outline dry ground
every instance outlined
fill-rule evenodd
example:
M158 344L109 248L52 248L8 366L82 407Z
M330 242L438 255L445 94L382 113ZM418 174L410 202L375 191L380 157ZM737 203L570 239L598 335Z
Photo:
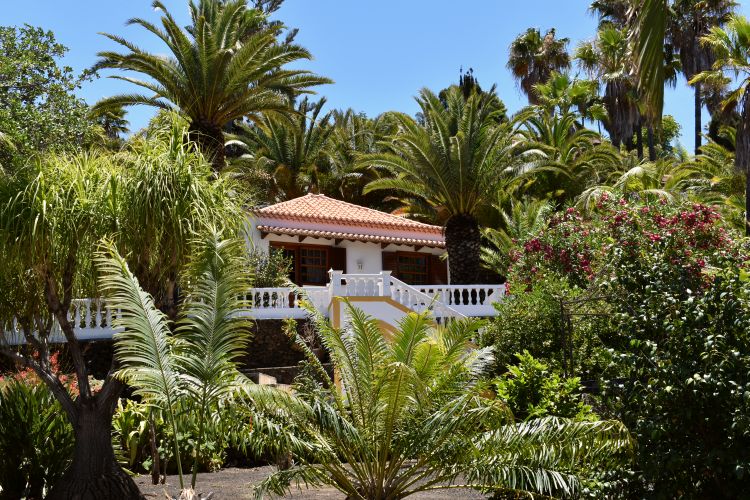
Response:
M273 472L274 467L261 467L257 468L227 468L215 473L199 474L197 484L197 492L204 493L213 492L213 500L246 499L251 499L253 494L253 485L258 483ZM135 481L148 499L164 500L166 498L164 493L165 489L174 496L180 492L177 476L167 476L166 485L152 485L150 476L137 476ZM439 490L415 495L411 498L422 500L453 500L457 499L476 500L487 498L474 490L458 489L451 490ZM300 500L322 499L324 500L343 499L344 495L333 489L326 489L304 490L293 489L292 494L285 497Z

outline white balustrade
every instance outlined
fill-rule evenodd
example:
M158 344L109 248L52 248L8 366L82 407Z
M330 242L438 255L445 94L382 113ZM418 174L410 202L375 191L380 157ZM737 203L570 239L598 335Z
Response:
M503 299L505 292L505 285L434 285L412 286L392 277L390 271L374 274L345 274L340 271L329 271L330 281L327 286L307 286L296 290L288 287L254 288L248 292L247 299L250 304L251 316L256 319L271 319L304 318L309 314L301 307L300 300L303 296L321 313L326 317L332 299L337 296L352 297L387 297L416 312L421 312L429 308L437 321L443 322L451 318L467 316L494 316L498 313L492 304ZM106 301L99 299L81 299L72 301L69 318L75 329L76 337L81 340L94 340L111 338L114 332L113 323L119 313L106 306ZM16 344L25 342L19 325L15 321L4 329L8 343ZM50 341L58 343L66 340L56 324Z

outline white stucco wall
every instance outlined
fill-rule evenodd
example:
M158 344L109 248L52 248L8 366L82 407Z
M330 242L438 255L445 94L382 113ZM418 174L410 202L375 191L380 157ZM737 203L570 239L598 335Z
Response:
M360 273L365 274L382 272L382 251L393 252L397 251L410 252L415 252L415 246L389 244L386 248L382 248L380 243L371 243L345 240L340 242L338 246L346 248L347 268L347 273ZM264 239L256 228L252 227L250 234L249 248L267 253L271 242L283 242L296 244L300 243L297 236L285 235L267 235ZM329 239L308 237L303 240L301 244L330 246L334 246L336 241ZM445 251L439 248L423 247L417 252L436 255L441 255ZM361 261L362 269L358 268Z

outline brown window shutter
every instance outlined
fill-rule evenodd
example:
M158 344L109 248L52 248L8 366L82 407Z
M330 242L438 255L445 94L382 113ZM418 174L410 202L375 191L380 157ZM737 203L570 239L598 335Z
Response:
M346 248L342 247L331 247L329 253L329 268L338 271L347 272L346 265Z
M397 273L398 275L398 261L396 252L382 252L382 269L385 271L391 271L394 276L398 278Z
M437 255L431 255L430 258L429 268L430 284L447 284L448 282L447 262L443 260Z

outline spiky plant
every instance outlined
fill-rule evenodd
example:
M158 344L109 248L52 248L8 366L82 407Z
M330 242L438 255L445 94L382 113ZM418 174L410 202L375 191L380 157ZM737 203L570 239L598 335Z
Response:
M543 111L533 114L524 121L525 130L520 131L526 140L527 162L516 181L523 192L532 193L541 198L547 198L559 204L572 200L582 192L587 185L600 182L610 172L617 169L621 162L619 152L607 143L601 144L601 138L595 131L581 127L577 124L576 115L570 112L562 114L551 114Z
M541 230L546 223L548 215L552 212L553 206L549 201L524 198L517 200L511 197L509 208L504 207L502 202L495 205L501 216L502 227L498 229L488 228L483 229L483 237L487 243L482 249L482 261L485 268L501 274L507 271L510 264L510 251L520 242L524 241Z
M347 305L349 323L340 331L318 316L315 321L335 368L336 377L333 381L299 337L296 343L306 352L320 383L308 378L293 395L272 389L256 388L254 394L256 447L291 454L293 467L274 473L255 488L257 498L267 493L285 494L293 483L303 482L309 486L332 486L352 499L395 500L420 492L463 486L505 491L516 490L546 494L579 492L581 481L600 464L611 468L617 455L629 447L629 436L620 423L613 422L579 423L549 419L516 425L503 402L490 397L478 380L493 358L489 348L475 349L470 341L481 323L476 320L457 321L437 328L427 315L413 313L405 317L394 331L385 334L376 320Z
M114 334L115 354L120 366L117 376L131 385L146 402L164 411L173 433L175 456L181 488L185 487L179 449L179 435L176 418L178 411L187 408L196 413L199 426L195 444L191 488L195 488L199 455L206 437L206 424L219 404L232 396L246 381L237 370L234 361L242 352L247 342L249 330L248 307L242 296L249 286L248 269L244 264L244 243L240 240L223 240L215 230L196 244L196 252L188 269L187 288L173 336L169 320L154 304L153 298L142 290L124 260L111 245L105 247L97 259L98 269L102 275L101 286L112 308L120 311L114 326L122 330Z
M227 143L240 146L245 153L235 161L239 170L246 169L254 170L270 180L268 192L264 194L269 202L275 203L292 199L303 195L307 192L319 193L327 175L328 165L327 146L334 129L331 123L331 112L321 113L326 102L324 98L316 102L310 102L304 97L296 107L297 113L289 117L278 114L269 114L252 125L240 124L238 133L232 136L232 140Z
M302 46L279 40L283 25L267 22L263 11L248 8L246 0L189 2L191 25L183 29L160 0L153 3L154 9L162 13L161 27L141 18L130 19L127 24L140 26L160 39L169 51L168 56L146 52L133 43L118 35L103 34L128 50L124 53L108 51L99 52L98 69L110 68L143 75L146 79L120 75L111 76L132 83L151 93L144 94L126 94L109 97L96 104L97 109L139 104L180 111L189 121L191 140L196 142L217 171L224 167L225 159L223 128L234 120L244 118L257 119L259 114L268 111L287 111L287 97L308 92L311 87L331 81L306 71L286 69L287 64L312 57Z
M475 283L480 266L480 233L478 219L481 211L490 205L498 189L515 176L518 159L518 124L521 118L501 122L497 113L504 113L504 109L498 107L494 91L478 93L474 91L466 98L459 87L451 87L444 94L442 99L427 89L422 90L418 99L423 119L423 124L404 114L393 114L399 130L386 142L392 152L362 156L360 162L362 166L381 170L385 176L366 185L365 192L387 189L393 191L404 198L404 204L412 209L426 206L429 211L426 215L444 224L451 279L453 284Z
M712 70L703 72L691 80L691 84L700 83L724 83L732 81L729 75L734 76L733 89L722 103L723 108L737 107L740 111L740 121L736 129L735 166L747 174L750 170L750 22L743 16L733 15L729 20L724 28L715 26L701 41L713 50L716 60ZM746 175L745 203L746 221L746 234L750 234L750 175Z

